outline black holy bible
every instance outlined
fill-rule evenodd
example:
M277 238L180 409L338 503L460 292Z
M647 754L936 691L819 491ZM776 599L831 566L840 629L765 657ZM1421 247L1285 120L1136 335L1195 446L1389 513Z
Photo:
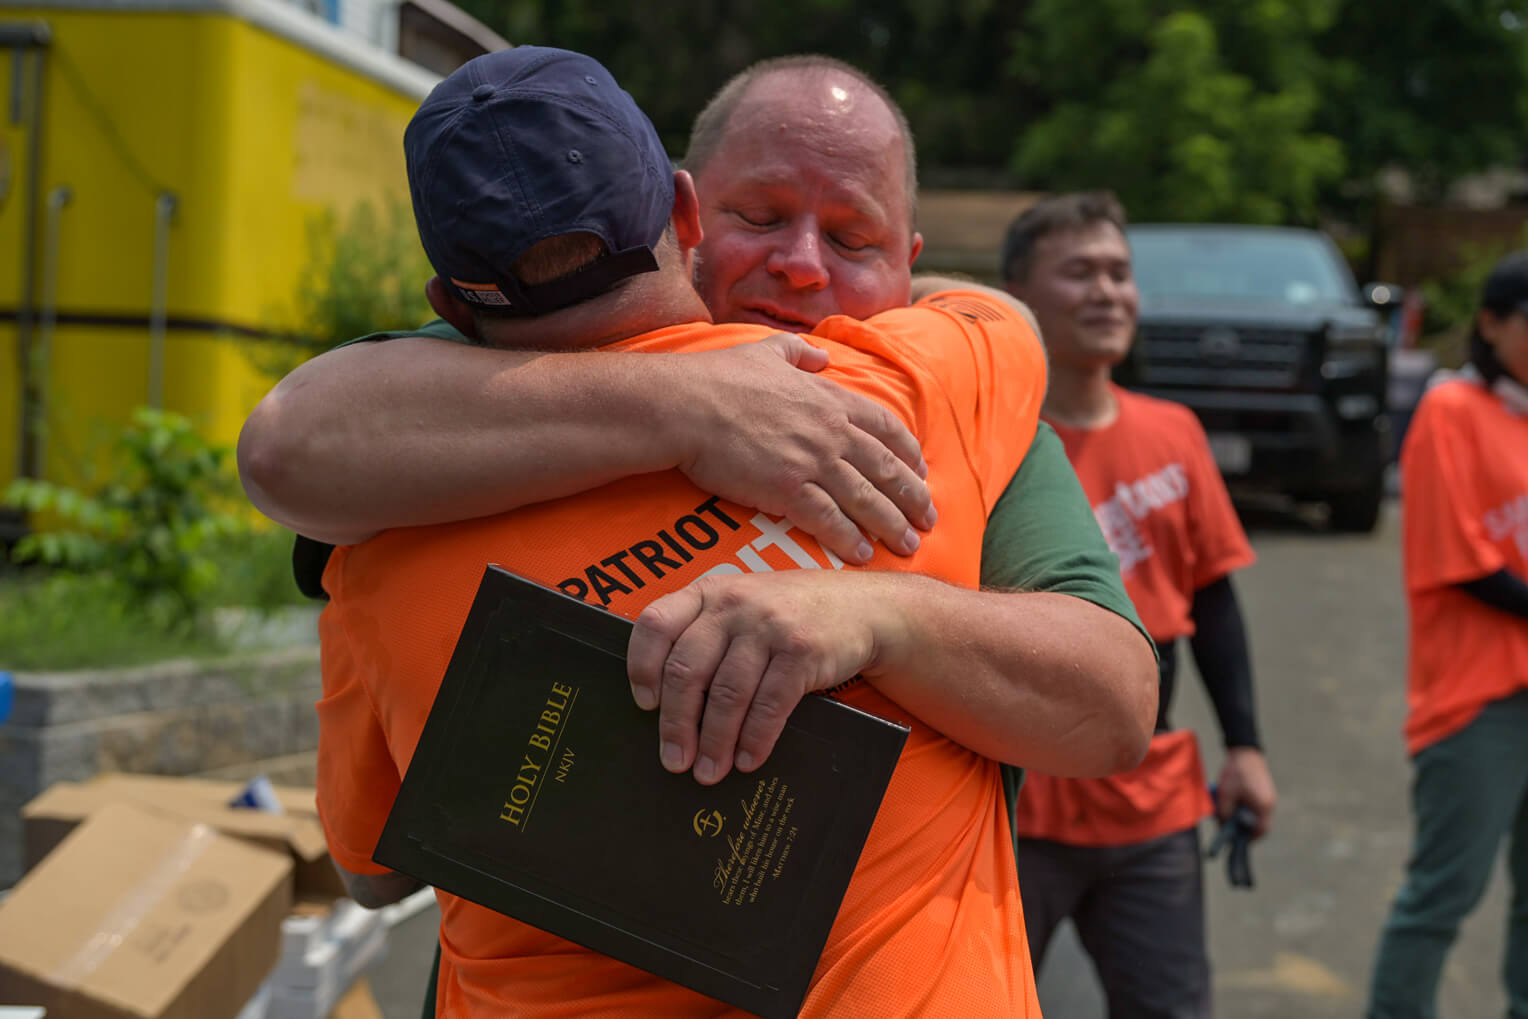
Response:
M659 763L656 715L634 706L624 662L631 622L490 565L483 579L374 856L377 863L768 1019L796 1015L909 730L819 695L803 698L766 763L749 775L733 771L717 786L701 787L690 774L670 775Z

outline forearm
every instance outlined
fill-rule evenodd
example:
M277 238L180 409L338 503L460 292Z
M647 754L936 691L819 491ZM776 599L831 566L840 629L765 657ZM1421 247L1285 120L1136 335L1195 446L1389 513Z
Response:
M653 401L673 398L663 371L672 355L571 354L558 355L487 349L421 338L341 348L298 368L261 401L241 432L238 454L241 475L250 498L262 512L295 531L335 543L353 543L387 527L421 525L480 516L578 492L627 475L675 466L680 458L673 428L660 428Z
M1493 574L1456 585L1462 590L1484 604L1523 619L1528 619L1528 582L1508 569L1503 569Z
M983 756L1063 777L1101 776L1134 767L1146 751L1156 715L1158 677L1155 657L1147 639L1127 620L1090 602L1062 594L970 591L914 575L882 574L879 597L899 620L892 639L879 642L865 678L919 719Z
M336 865L350 898L367 909L378 909L401 900L424 887L423 883L411 876L395 872L379 874L356 874Z
M1224 577L1196 592L1192 607L1195 630L1191 645L1197 667L1218 718L1226 747L1261 747L1256 718L1250 655L1244 623L1230 578Z

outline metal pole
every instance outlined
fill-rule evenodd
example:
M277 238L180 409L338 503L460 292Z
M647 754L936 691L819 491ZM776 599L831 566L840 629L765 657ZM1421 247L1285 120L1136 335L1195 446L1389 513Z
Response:
M11 115L13 124L20 118L22 106L15 94L24 88L25 75L23 66L26 56L31 58L30 118L27 127L27 178L23 196L23 227L21 243L21 285L18 297L17 328L20 387L20 447L18 453L18 476L35 477L40 466L36 453L36 422L39 395L31 371L35 298L35 266L37 251L36 222L41 183L45 56L51 35L48 25L43 22L0 24L0 44L11 47L13 92Z
M72 190L62 184L50 192L47 201L47 214L44 227L42 293L38 331L32 359L33 380L39 399L36 409L37 432L34 436L34 448L39 478L46 472L47 417L51 400L51 348L57 314L57 287L62 211L72 198Z
M163 409L163 393L167 307L169 230L177 207L177 198L172 192L161 192L156 199L153 277L150 318L150 335L148 397L148 405L157 409Z

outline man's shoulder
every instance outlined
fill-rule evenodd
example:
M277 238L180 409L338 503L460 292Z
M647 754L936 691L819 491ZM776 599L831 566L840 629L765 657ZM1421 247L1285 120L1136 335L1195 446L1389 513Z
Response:
M337 345L336 349L357 344L413 337L424 337L471 345L476 343L442 319L437 318L418 327L402 330L384 330L375 332L349 340Z
M1416 409L1416 415L1440 413L1463 414L1483 413L1493 404L1494 398L1483 385L1474 379L1458 373L1440 373L1437 378L1430 382Z
M906 307L890 309L853 325L895 348L909 352L930 365L940 365L955 359L962 367L972 363L971 353L977 353L977 362L996 359L1003 368L1035 368L1044 376L1045 354L1037 332L1020 308L1009 300L979 289L961 290L950 289L933 293ZM834 324L853 320L827 319L816 332L837 338L845 331Z
M766 326L744 323L714 323L702 321L693 321L665 326L619 340L600 348L600 350L655 353L668 352L697 352L724 348L762 340L779 332Z
M1027 328L1029 324L1021 311L1009 301L980 289L953 289L935 292L909 306L914 309L921 308L932 309L960 317L971 323L1021 323Z

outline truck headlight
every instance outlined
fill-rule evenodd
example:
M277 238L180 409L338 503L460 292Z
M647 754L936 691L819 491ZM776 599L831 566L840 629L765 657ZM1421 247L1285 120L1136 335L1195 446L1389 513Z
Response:
M1353 394L1339 397L1336 403L1336 409L1339 416L1349 420L1358 420L1372 417L1380 410L1376 397L1366 394Z
M1348 378L1376 371L1380 368L1384 349L1381 337L1377 329L1371 326L1344 326L1330 325L1325 332L1325 353L1321 370L1322 376L1329 380Z

